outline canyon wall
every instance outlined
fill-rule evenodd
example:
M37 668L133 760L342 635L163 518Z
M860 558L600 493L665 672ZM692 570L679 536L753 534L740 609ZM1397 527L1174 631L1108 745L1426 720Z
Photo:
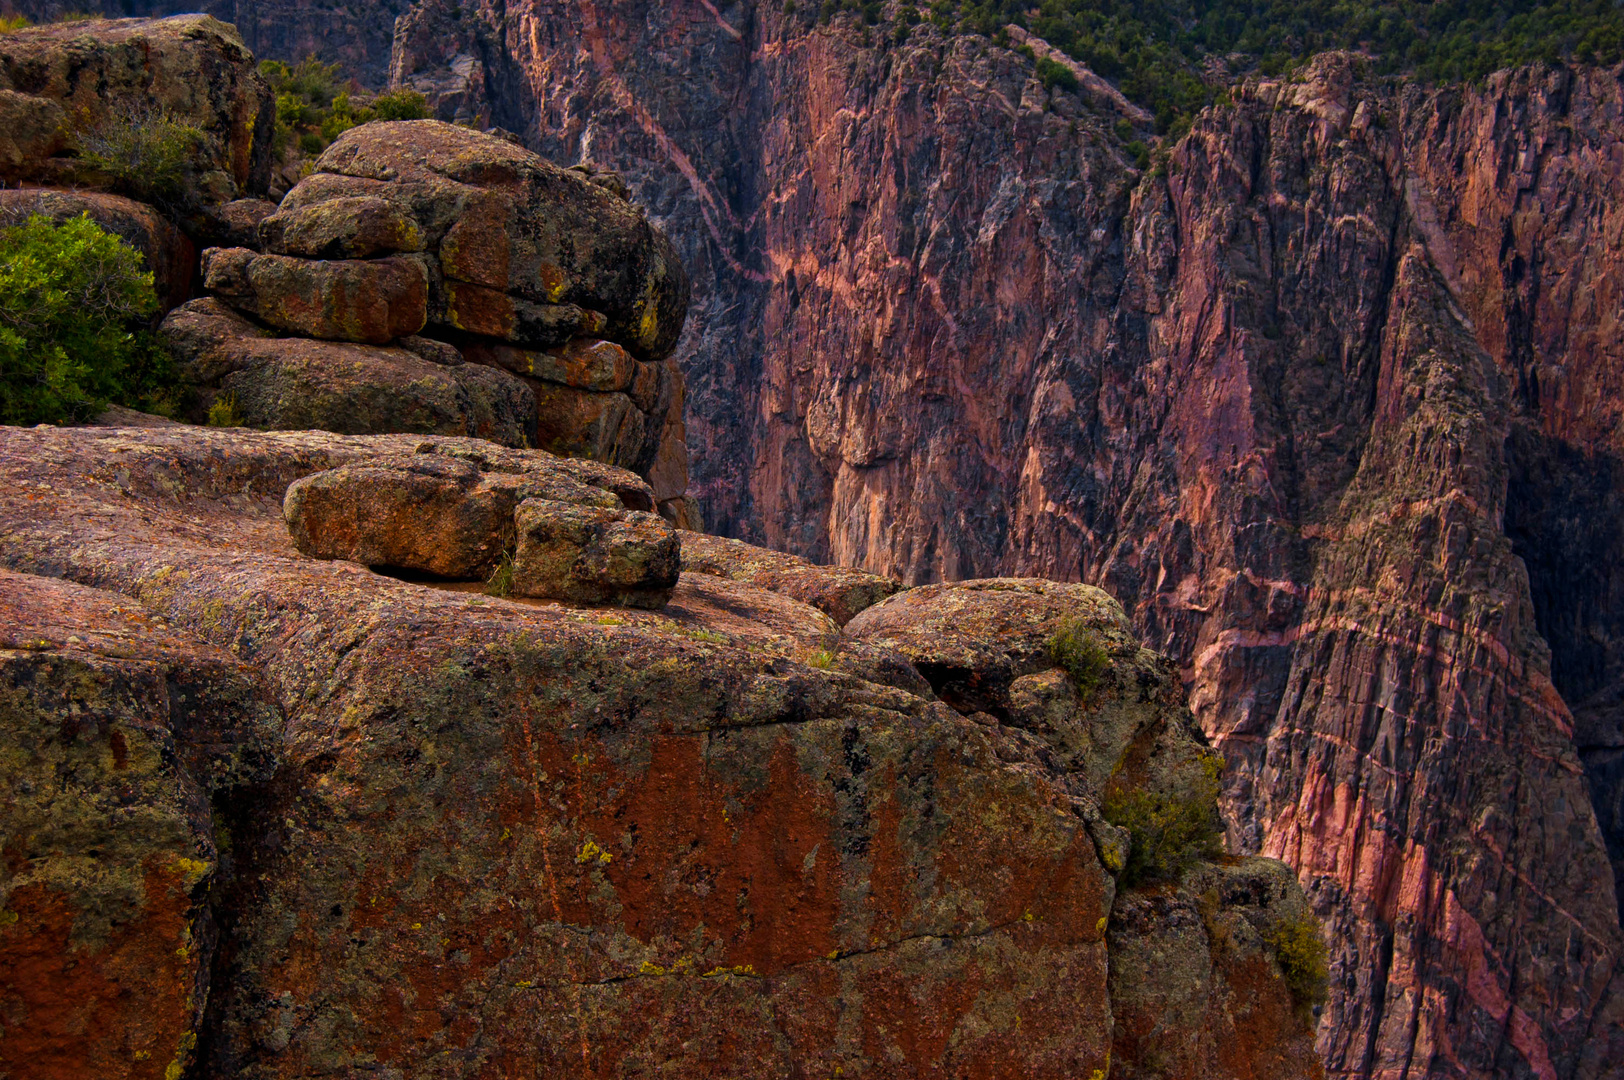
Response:
M462 6L430 0L409 12L397 36L393 77L438 92L442 111L513 129L551 158L615 168L684 249L697 294L683 345L696 493L713 530L922 582L1020 571L1102 584L1123 602L1147 642L1179 658L1205 731L1226 754L1232 846L1286 857L1312 894L1337 947L1319 1047L1333 1076L1566 1077L1616 1075L1624 1055L1615 868L1624 852L1619 707L1617 419L1624 147L1619 72L1538 69L1498 75L1479 89L1433 89L1366 77L1357 58L1326 56L1288 80L1251 82L1142 173L1122 145L1138 118L1107 93L1044 90L1025 55L924 27L821 25L794 5L541 2Z

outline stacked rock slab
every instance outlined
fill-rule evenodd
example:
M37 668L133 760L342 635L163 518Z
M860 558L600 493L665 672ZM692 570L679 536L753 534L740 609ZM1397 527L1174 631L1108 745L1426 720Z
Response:
M686 462L682 375L668 357L682 329L688 297L688 280L668 240L612 186L555 166L502 138L432 121L367 124L343 134L258 229L258 246L210 250L204 257L205 287L215 301L278 332L328 342L318 362L328 367L403 362L402 351L455 368L469 361L516 399L529 394L528 422L486 433L470 423L403 429L448 434L481 434L512 446L534 446L626 467L648 478L661 512L686 524ZM284 395L272 401L242 389L235 400L250 425L280 426ZM188 360L197 361L184 324L205 321L224 329L218 310L198 304L182 310L173 329ZM374 426L336 401L321 427L350 432L401 430ZM246 330L214 346L213 368L232 367L229 357L250 354L257 334ZM259 372L237 384L266 380Z
M283 511L295 544L305 555L424 572L451 579L488 580L502 570L499 594L651 608L664 606L678 580L680 548L676 530L658 515L627 506L653 506L647 491L621 487L622 494L584 482L559 469L551 455L504 453L426 443L411 454L387 455L312 475L289 486Z
M100 871L151 861L148 905L206 901L220 932L194 933L184 958L170 923L148 922L158 973L182 966L196 982L105 965L107 994L144 1005L76 1024L55 1022L47 1004L71 1000L98 957L63 934L39 935L40 894L8 887L46 872L51 849L0 800L0 950L33 950L31 991L0 998L0 1054L25 1053L13 1076L420 1076L775 1077L1276 1078L1319 1075L1271 937L1305 902L1287 869L1267 859L1202 863L1186 879L1140 890L1118 887L1130 835L1100 819L1098 774L1160 790L1199 757L1173 666L1135 644L1121 609L1096 590L1013 580L903 592L857 614L843 635L812 605L728 576L684 573L662 611L514 601L397 579L345 561L306 558L290 542L284 507L324 472L446 460L475 464L467 491L551 474L548 499L630 506L648 485L600 463L497 450L468 439L175 429L0 429L0 564L48 593L92 594L121 615L129 646L178 638L200 656L231 655L258 672L281 715L270 776L197 807L199 827L122 834L128 847L83 849L58 903L87 906ZM1054 680L1042 643L1068 619L1099 637L1110 661L1088 693L1029 714L1023 679ZM1011 683L993 715L961 712L926 652L948 623L960 631L951 648ZM81 724L83 783L146 769L145 746L126 733L126 772L110 730ZM30 755L44 732L88 715L47 705L5 750L25 749L14 775L38 794L60 774ZM226 745L234 701L171 693L192 708L175 735ZM109 647L70 627L25 632L25 659ZM173 850L201 864L172 889ZM168 1040L131 1038L150 1018Z

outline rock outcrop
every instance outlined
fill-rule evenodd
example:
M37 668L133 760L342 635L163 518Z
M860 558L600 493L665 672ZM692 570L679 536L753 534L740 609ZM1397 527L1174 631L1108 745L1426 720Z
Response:
M608 512L652 491L623 470L469 440L196 429L0 429L0 559L8 639L0 660L18 670L0 710L27 750L5 777L25 797L0 809L0 954L28 964L0 970L0 1058L15 1075L136 1075L306 1076L323 1070L474 1077L516 1068L545 1074L767 1076L1170 1076L1163 1058L1220 1078L1320 1075L1279 932L1300 920L1306 901L1285 867L1263 859L1202 861L1181 878L1133 891L1117 887L1142 835L1102 818L1100 786L1062 753L1096 729L1123 739L1110 775L1156 799L1183 763L1205 760L1170 663L1136 644L1123 612L1095 589L1016 582L976 584L969 602L994 625L999 598L1048 597L1048 621L1020 608L1034 641L1079 618L1109 649L1087 705L1058 715L1054 738L956 712L933 695L863 678L828 660L849 646L825 614L789 596L715 574L684 574L663 611L496 598L299 554L283 517L335 474L399 468L403 457L479 465L473 487L503 476ZM34 807L66 782L83 802L83 831L63 836ZM115 790L151 824L98 846L103 800ZM910 625L906 591L874 607L893 638ZM1202 1025L1156 1025L1169 997ZM170 693L142 700L127 671ZM1216 819L1211 792L1193 811Z
M234 28L205 15L181 15L162 19L81 19L11 31L0 37L0 180L54 183L97 181L77 155L85 138L103 128L139 124L156 115L168 115L203 132L205 139L191 148L189 188L181 201L190 212L237 198L237 194L263 191L270 175L275 102ZM133 169L144 168L144 158L130 161Z
M1478 88L1432 88L1364 76L1358 57L1325 57L1289 80L1253 80L1141 174L1112 129L1129 116L1103 95L1046 88L1021 54L917 25L902 44L839 18L818 27L813 4L696 7L550 0L525 10L427 0L402 20L394 70L463 114L516 130L548 157L615 170L683 248L697 297L682 348L697 495L714 530L913 582L1031 573L1098 583L1122 601L1140 636L1178 659L1200 723L1230 760L1226 796L1236 850L1277 852L1296 868L1340 944L1319 1043L1333 1075L1367 1077L1599 1077L1624 1060L1617 891L1608 881L1624 863L1618 641L1617 386L1624 111L1617 72L1546 68L1498 74Z
M343 134L272 213L259 217L253 246L210 249L202 260L208 298L173 314L164 330L195 382L207 388L196 406L200 415L228 394L243 422L260 427L314 426L351 433L403 431L472 435L594 459L636 471L650 480L658 509L679 524L689 524L682 372L666 359L682 330L688 302L688 280L670 242L628 200L580 173L559 168L501 138L433 121L364 124ZM444 402L472 380L486 389L448 407ZM318 406L289 382L325 384ZM507 404L528 400L527 417L516 422ZM397 404L392 410L362 404L380 396ZM297 338L275 337L260 325Z

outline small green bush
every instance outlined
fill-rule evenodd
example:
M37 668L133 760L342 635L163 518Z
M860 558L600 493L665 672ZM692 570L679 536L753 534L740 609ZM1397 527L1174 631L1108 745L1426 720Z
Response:
M1076 90L1079 84L1076 74L1067 66L1057 61L1044 57L1036 60L1035 71L1044 87L1051 90L1057 86L1067 90Z
M1110 659L1104 647L1081 619L1063 621L1049 642L1049 653L1051 661L1070 675L1081 697L1086 701L1097 691L1104 675L1110 666Z
M276 95L277 111L275 146L279 154L295 146L306 156L317 156L344 131L374 120L402 120L425 119L430 116L426 96L412 89L402 89L380 94L367 101L363 95L359 100L343 89L340 64L326 64L312 56L295 65L269 60L260 63L259 70Z
M0 17L0 34L13 32L31 26L31 22L26 16L20 15Z
M409 89L401 89L378 95L373 99L372 108L376 119L383 121L397 121L425 119L429 118L426 96L417 91Z
M207 415L207 426L225 428L245 426L245 422L238 409L235 394L229 392L220 396L210 405Z
M165 206L174 206L183 202L195 169L195 163L208 145L208 136L200 129L178 119L165 110L143 103L130 103L114 109L96 125L78 136L79 159L93 171L107 175L116 189L135 198Z
M1284 921L1275 928L1269 940L1294 999L1299 1006L1310 1010L1326 1001L1328 993L1328 971L1327 951L1320 926L1312 916L1305 914L1301 918Z
M158 309L151 273L142 268L142 255L83 215L58 225L37 214L22 225L0 230L0 423L27 425L82 420L115 402L151 412L173 413L176 379L171 360L143 324Z
M1217 809L1222 759L1215 755L1204 755L1199 761L1181 771L1185 774L1167 789L1152 791L1132 787L1117 776L1107 786L1101 813L1108 822L1131 831L1130 853L1117 881L1125 888L1150 881L1175 879L1198 860L1213 858L1222 852L1222 824Z

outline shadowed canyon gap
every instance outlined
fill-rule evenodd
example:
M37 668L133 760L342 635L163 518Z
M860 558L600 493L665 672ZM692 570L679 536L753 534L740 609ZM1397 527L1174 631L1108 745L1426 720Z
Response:
M549 157L615 168L680 245L697 287L684 345L695 492L713 530L919 582L1027 572L1102 584L1123 602L1147 642L1182 662L1201 724L1231 762L1226 796L1235 847L1283 856L1297 868L1338 944L1319 1046L1335 1076L1615 1076L1623 1056L1615 867L1624 853L1619 721L1617 420L1624 213L1624 102L1617 71L1523 70L1465 90L1365 79L1356 58L1325 56L1291 81L1249 83L1232 104L1205 113L1154 176L1136 171L1112 129L1132 111L1107 95L1045 91L1022 55L922 28L901 45L767 5L693 3L422 5L398 26L393 77L440 93L443 111L516 130Z

